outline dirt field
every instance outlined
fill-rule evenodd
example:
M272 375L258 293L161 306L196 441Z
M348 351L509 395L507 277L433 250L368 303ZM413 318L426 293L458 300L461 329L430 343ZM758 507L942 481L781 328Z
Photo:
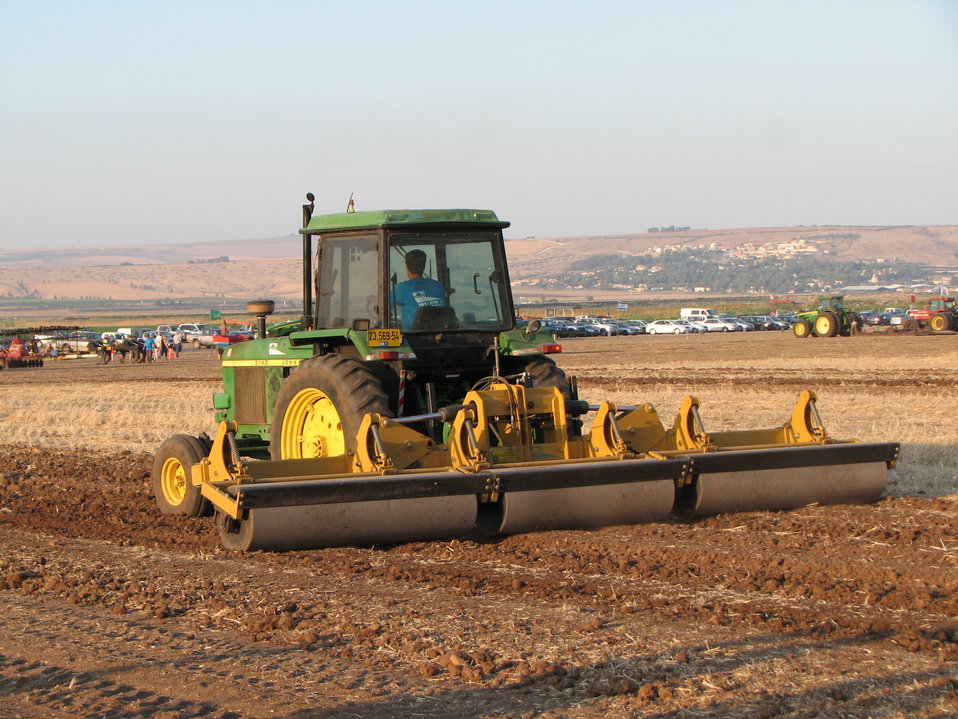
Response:
M468 537L430 543L242 555L221 550L211 521L164 517L155 510L149 489L149 449L170 433L208 430L218 366L210 352L189 350L176 362L152 366L99 366L86 359L0 373L0 541L0 717L308 718L313 717L917 717L958 716L958 394L955 379L958 336L878 336L798 340L786 332L694 337L642 337L568 341L558 363L579 377L582 397L630 403L652 401L667 418L685 393L699 395L708 429L780 424L800 388L817 388L824 420L834 436L902 441L903 457L885 499L871 507L808 507L793 512L726 515L702 520L513 536L494 541Z

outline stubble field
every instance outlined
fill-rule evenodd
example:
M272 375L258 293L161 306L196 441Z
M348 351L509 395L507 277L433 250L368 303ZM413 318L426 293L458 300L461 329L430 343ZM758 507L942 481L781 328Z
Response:
M798 340L786 333L565 340L559 364L578 378L583 399L652 403L668 418L686 393L699 396L707 430L780 425L802 387L817 389L822 417L834 437L902 442L903 456L881 503L866 507L808 507L791 512L725 515L708 519L513 536L494 541L465 537L431 543L242 555L221 550L211 521L164 517L155 510L149 489L150 452L170 433L212 431L211 393L219 387L216 355L193 349L169 364L100 366L83 359L0 373L0 635L0 716L35 717L650 717L926 717L958 715L958 398L954 372L958 359L958 336L884 335Z

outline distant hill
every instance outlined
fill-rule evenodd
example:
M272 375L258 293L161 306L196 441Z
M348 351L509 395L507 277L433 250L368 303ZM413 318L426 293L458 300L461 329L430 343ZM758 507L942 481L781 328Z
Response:
M301 243L297 234L281 237L227 241L105 247L0 251L0 296L45 299L70 299L158 300L182 298L248 298L259 297L295 301L301 293ZM553 277L591 256L617 254L623 257L648 253L664 248L710 248L733 252L740 256L762 256L796 247L817 257L845 261L882 259L887 263L903 260L922 265L958 268L958 225L878 227L832 226L663 231L627 235L510 239L506 244L513 279L523 285L540 278Z
M0 251L0 269L39 267L79 267L154 264L183 264L228 256L230 260L271 259L296 256L302 246L298 234L282 237L188 243L180 243L91 247L71 247L36 250L24 249L13 251Z
M814 250L816 256L845 261L861 261L881 258L888 262L902 260L922 265L958 267L958 225L942 226L907 226L885 227L831 226L705 230L690 229L679 232L655 232L632 235L572 237L564 238L533 238L509 241L507 245L513 279L534 278L552 276L590 256L615 253L625 256L642 254L661 247L737 250L760 257L775 249L799 241Z

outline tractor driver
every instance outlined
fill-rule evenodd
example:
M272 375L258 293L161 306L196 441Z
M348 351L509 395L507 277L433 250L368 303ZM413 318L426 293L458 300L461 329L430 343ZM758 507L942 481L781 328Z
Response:
M408 252L405 256L405 262L408 279L395 286L394 291L395 301L401 312L402 330L407 331L411 328L417 312L420 307L447 306L447 296L444 286L434 279L423 276L427 260L427 256L424 251L416 249Z

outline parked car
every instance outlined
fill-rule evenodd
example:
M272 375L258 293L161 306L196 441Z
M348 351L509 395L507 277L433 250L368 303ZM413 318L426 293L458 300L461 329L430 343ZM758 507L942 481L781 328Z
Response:
M688 328L688 332L691 333L697 334L704 331L698 323L683 319L679 319L675 320L672 320L672 323L679 326L683 326Z
M609 336L617 335L617 329L614 322L605 318L585 317L580 317L576 319L577 323L587 328L592 327L599 329L597 334Z
M564 338L572 336L570 329L566 323L547 319L542 321L542 331L551 332L556 338Z
M179 325L176 329L183 334L184 334L186 342L192 342L195 336L206 334L212 335L214 332L213 328L208 325L200 323L185 323Z
M645 334L646 332L647 322L640 320L625 320L624 323L639 329L641 334Z
M629 324L625 322L615 322L616 334L621 335L636 335L644 333L644 329L634 325Z
M733 324L740 326L742 331L753 331L756 329L753 323L739 316L734 316L725 314L727 315L720 315L719 318L732 323Z
M756 330L768 331L781 329L780 324L773 320L773 318L766 316L741 316L741 319L751 323Z
M708 331L708 327L703 323L699 320L687 319L683 321L685 321L698 331L700 333L704 333Z
M888 324L888 318L884 315L875 310L865 310L858 313L864 323L868 325L875 326L884 325Z
M884 320L883 324L894 325L903 325L908 319L908 315L905 310L898 308L886 308L882 314Z
M678 321L670 320L656 320L649 323L646 328L646 334L686 334L690 332L690 326L686 325L677 324Z
M708 332L719 332L742 331L743 329L741 326L716 317L711 317L700 321L706 326Z
M772 324L771 329L782 330L788 330L791 326L785 317L777 317L769 315L760 315L758 319Z

